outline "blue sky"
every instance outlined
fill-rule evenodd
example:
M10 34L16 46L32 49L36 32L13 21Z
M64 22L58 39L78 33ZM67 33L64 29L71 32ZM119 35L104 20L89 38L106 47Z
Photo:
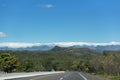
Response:
M103 42L120 41L120 0L0 0L0 42L82 42Z

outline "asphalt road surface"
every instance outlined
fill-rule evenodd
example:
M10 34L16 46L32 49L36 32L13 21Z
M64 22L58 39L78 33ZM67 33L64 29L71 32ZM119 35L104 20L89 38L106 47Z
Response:
M93 77L81 72L82 73L78 72L66 72L64 73L53 74L41 76L28 77L15 79L9 79L12 80L101 80L95 77Z

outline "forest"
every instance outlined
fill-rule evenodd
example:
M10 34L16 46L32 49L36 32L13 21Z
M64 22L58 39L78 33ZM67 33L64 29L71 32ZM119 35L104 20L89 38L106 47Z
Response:
M47 51L15 51L1 50L0 53L0 71L9 72L27 72L44 71L80 71L97 74L111 75L114 76L120 76L120 51L99 51L93 50L86 48L66 48L56 47L51 50Z

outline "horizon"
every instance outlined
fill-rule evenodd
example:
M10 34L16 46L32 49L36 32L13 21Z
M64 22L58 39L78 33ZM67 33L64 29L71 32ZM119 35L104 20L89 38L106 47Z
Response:
M0 17L0 42L21 42L34 43L39 42L43 43L60 42L93 42L97 43L97 42L101 43L112 42L112 41L119 42L120 40L120 26L120 4L119 6L120 2L119 0L114 1L110 0L99 0L101 1L91 0L84 1L78 0L71 0L69 1L59 0L58 1L52 0L5 0L0 0L0 12L1 10Z
M32 43L18 42L0 42L0 47L4 47L13 48L24 48L36 46L52 46L50 47L54 46L65 47L78 46L95 46L93 47L98 46L107 46L116 45L120 45L120 42L112 42L104 43L100 43L86 42L58 42L44 43Z

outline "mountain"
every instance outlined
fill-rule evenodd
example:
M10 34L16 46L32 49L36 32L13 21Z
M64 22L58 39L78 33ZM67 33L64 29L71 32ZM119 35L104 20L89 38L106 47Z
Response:
M66 53L75 54L80 56L81 55L92 55L101 54L101 52L99 51L87 48L79 48L67 47L63 47L55 46L54 48L49 51L52 51L56 53L61 53L65 54Z
M80 42L59 42L57 43L0 43L0 50L32 50L30 51L37 50L44 51L53 49L55 47L56 48L60 47L67 48L87 48L101 51L108 50L120 50L120 42L116 42L106 43L94 43Z
M120 50L120 45L109 45L101 46L103 45L91 46L86 46L88 45L84 46L80 46L76 45L71 47L76 48L88 48L101 51L108 50Z
M49 50L53 48L54 47L46 45L42 45L40 46L35 46L22 48L21 46L21 48L17 48L5 47L0 47L0 50L26 50L33 51L37 50L44 51Z

